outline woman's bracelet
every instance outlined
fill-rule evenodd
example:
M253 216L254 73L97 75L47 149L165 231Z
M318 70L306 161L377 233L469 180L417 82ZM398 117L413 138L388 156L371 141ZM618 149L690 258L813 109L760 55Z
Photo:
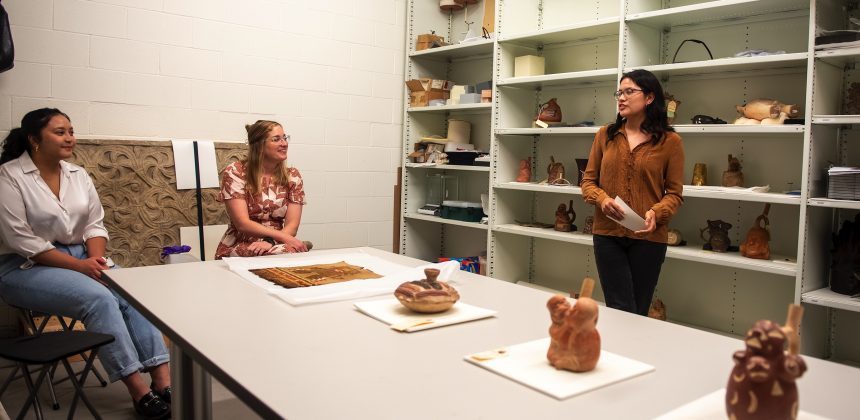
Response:
M268 237L263 237L261 240L268 243L273 246L274 246L278 243L271 237L266 236Z

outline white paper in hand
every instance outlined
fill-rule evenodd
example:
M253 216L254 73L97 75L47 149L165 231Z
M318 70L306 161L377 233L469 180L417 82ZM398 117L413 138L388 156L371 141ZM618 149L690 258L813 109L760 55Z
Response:
M620 196L616 196L614 200L616 204L620 206L623 209L624 215L623 219L617 220L608 216L611 219L625 227L635 232L636 231L644 230L646 228L646 224L643 218L638 215Z

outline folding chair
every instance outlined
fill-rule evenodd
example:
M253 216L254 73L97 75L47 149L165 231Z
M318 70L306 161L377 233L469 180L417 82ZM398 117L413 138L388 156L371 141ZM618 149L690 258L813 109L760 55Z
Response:
M45 328L49 325L50 320L55 317L60 325L63 331L73 331L78 321L72 318L68 323L64 317L57 315L37 313L32 310L16 307L22 323L27 334L33 336L45 332ZM54 381L54 374L59 364L55 364L51 368L48 374L50 379L47 383L53 409L57 411L60 407L53 386L60 383L71 378L67 377ZM17 365L12 372L0 388L0 397L5 391L13 380L21 377L18 373L19 368ZM95 366L93 366L92 371L93 375L99 382L102 387L106 387L108 384L104 379ZM87 358L83 351L78 355L83 361ZM41 318L38 323L36 318Z
M75 393L69 411L68 418L72 419L77 406L78 399L82 400L92 414L97 419L101 419L94 407L84 393L82 386L88 374L92 369L94 359L99 348L114 341L114 337L110 335L86 331L59 331L7 339L0 339L0 357L16 362L16 368L23 370L23 376L30 394L16 417L21 420L28 410L29 406L33 406L37 419L42 420L43 418L37 395L40 386L49 373L58 363L62 363L75 389ZM89 356L85 358L85 364L79 379L70 364L67 358L90 351ZM42 365L37 380L33 382L29 365ZM14 371L9 377L15 377Z

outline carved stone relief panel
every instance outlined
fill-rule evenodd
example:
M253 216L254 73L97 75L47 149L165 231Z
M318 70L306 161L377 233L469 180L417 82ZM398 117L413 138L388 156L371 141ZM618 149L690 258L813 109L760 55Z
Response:
M79 140L73 157L70 161L85 168L93 180L105 211L104 223L110 235L108 250L115 263L125 267L142 266L160 264L161 247L180 244L179 231L180 226L197 226L196 190L177 190L173 155L171 142L159 141L91 140ZM208 188L202 190L204 224L226 224L228 220L224 205L216 200L218 188ZM244 157L247 149L243 143L216 143L215 148L219 172L230 163Z

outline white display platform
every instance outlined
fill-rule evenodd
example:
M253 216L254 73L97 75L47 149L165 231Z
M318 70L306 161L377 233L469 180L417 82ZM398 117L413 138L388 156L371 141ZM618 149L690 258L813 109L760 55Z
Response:
M593 371L578 373L557 369L548 362L546 354L550 344L550 338L548 337L504 348L465 356L465 360L500 375L558 399L564 399L632 378L656 370L653 366L606 351L602 351L597 365Z
M447 311L433 314L419 313L414 312L405 307L395 298L354 303L355 308L367 315L388 325L393 329L404 332L412 332L472 321L494 316L496 311L459 302Z
M424 279L424 268L440 269L439 280L446 280L459 270L459 262L451 261L434 264L428 264L413 268L388 261L362 252L340 253L317 255L312 252L299 259L288 256L233 258L223 258L230 270L251 283L263 289L268 293L294 306L352 299L388 294L392 294L402 282ZM381 278L349 281L315 286L289 289L266 280L250 272L251 269L300 266L337 263L341 261L353 265L362 267L382 276Z
M725 420L727 415L725 405L725 394L726 390L724 388L713 392L680 407L657 418L657 420ZM799 420L826 420L827 418L805 412L801 409L797 418ZM801 396L801 405L802 403L802 394Z

